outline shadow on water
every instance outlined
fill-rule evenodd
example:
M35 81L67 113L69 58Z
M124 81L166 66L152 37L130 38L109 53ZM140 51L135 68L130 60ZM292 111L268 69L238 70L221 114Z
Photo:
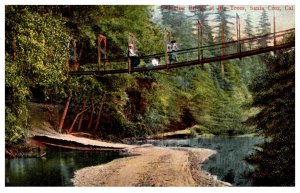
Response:
M101 164L106 163L114 159L122 157L119 152L105 151L101 152L75 151L52 151L47 153L46 157L40 158L27 158L5 159L5 185L8 186L73 186L72 180L75 171L81 168Z
M218 153L210 157L202 166L203 169L209 172L214 175L218 176L218 179L228 182L235 186L251 186L250 181L245 177L248 172L253 170L253 167L245 162L244 159L247 155L251 154L254 150L254 146L264 141L261 137L212 137L210 138L199 138L185 139L177 140L179 139L157 140L149 140L145 143L150 143L156 146L179 147L190 147L215 149Z

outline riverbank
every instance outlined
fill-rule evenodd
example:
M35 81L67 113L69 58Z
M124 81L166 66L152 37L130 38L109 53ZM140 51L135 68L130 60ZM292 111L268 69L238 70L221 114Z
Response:
M208 157L216 153L215 151L207 149L179 148L165 148L149 146L150 147L142 147L132 148L128 150L130 156L112 161L107 164L84 168L75 172L74 181L74 186L164 186L162 187L171 186L231 186L228 183L217 180L215 177L204 171L199 169L199 164L204 162Z

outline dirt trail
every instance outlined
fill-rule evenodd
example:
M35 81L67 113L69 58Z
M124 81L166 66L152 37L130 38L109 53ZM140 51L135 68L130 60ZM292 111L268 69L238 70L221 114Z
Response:
M213 179L214 177L199 169L199 164L210 156L215 153L215 151L204 149L180 148L141 147L137 148L129 149L129 153L134 156L118 159L107 164L80 169L75 173L74 182L75 186L228 186L229 184Z

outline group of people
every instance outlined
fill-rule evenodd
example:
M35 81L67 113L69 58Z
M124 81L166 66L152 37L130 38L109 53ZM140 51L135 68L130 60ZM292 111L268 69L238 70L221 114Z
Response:
M177 45L175 40L172 40L167 46L167 50L169 54L168 56L169 62L169 63L176 62L177 60L177 56L176 52L178 49ZM128 56L130 60L131 66L131 68L134 68L138 66L140 62L140 60L138 56L135 51L133 44L129 44L128 47ZM152 66L156 66L160 65L160 57L155 57L151 60L151 64Z

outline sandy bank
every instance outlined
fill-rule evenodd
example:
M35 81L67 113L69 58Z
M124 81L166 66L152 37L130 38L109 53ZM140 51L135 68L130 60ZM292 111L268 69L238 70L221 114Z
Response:
M136 148L132 148L128 150L132 156L115 160L107 164L84 168L75 172L74 185L77 186L228 186L229 184L213 179L215 178L199 168L199 164L205 161L210 156L216 152L208 149L177 148L145 147L140 147Z

